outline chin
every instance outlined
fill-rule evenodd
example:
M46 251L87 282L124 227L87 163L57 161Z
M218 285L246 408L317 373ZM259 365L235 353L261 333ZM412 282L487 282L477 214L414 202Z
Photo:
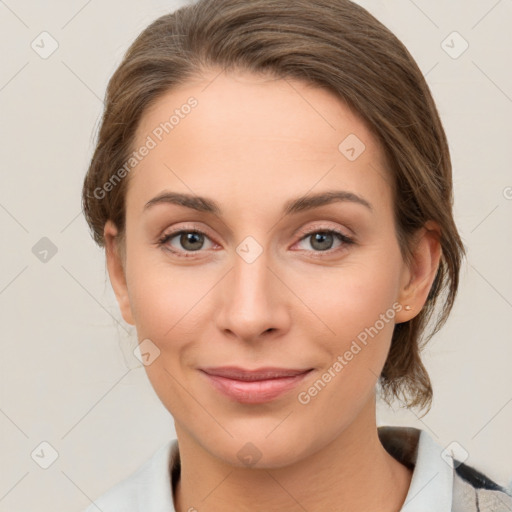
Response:
M295 423L289 423L287 429L284 424L279 426L279 421L272 420L272 428L268 427L269 422L264 422L260 425L253 425L249 428L241 428L237 431L226 424L227 429L233 434L232 438L226 434L205 442L206 438L202 437L202 445L211 455L234 467L243 468L268 469L286 467L314 453L328 443L330 439L319 436L317 422L314 421L311 429L301 427ZM308 430L317 431L315 439L304 434Z

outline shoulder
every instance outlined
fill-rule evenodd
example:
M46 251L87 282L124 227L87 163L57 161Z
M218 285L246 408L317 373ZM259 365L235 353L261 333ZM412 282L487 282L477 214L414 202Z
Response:
M94 501L84 512L124 512L134 512L138 511L153 512L174 512L171 479L171 468L175 465L178 452L177 441L172 439L160 447L145 463L129 476L112 487Z
M512 512L512 487L507 489L501 486L479 470L456 459L454 455L432 438L427 431L412 427L380 426L378 431L381 442L390 454L407 466L414 469L411 485L406 501L411 501L421 492L424 508L428 509L447 510L454 512ZM414 506L419 503L415 499Z
M499 485L486 475L473 467L454 460L453 504L453 512L510 512L512 509L512 489L507 489Z

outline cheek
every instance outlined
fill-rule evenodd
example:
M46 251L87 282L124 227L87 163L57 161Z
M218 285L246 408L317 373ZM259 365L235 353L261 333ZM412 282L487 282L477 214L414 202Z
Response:
M197 267L173 266L160 254L155 251L155 256L142 254L138 257L134 254L128 272L128 287L130 291L130 300L139 337L154 339L156 343L162 343L164 339L180 337L179 331L188 330L196 323L197 316L201 310L201 301L212 287L214 282L209 275Z
M342 344L355 337L366 328L370 328L380 319L382 314L387 314L386 327L390 319L394 319L398 286L398 271L394 269L391 263L369 262L359 262L345 265L341 268L321 269L315 273L310 272L295 276L296 292L303 302L316 318L310 328L316 326L319 335L329 331L329 337L333 340L339 340ZM389 335L389 329L384 329L379 321L378 326Z
M369 252L366 258L361 258L355 263L336 269L330 269L328 277L324 271L316 276L301 277L300 295L317 317L313 323L309 322L309 338L314 339L320 352L324 353L324 365L314 388L306 392L305 400L313 399L319 407L321 403L327 406L331 400L346 409L349 403L358 404L361 396L371 393L385 362L390 345L394 327L396 314L402 307L396 300L399 278L399 256L395 260L389 256L393 254L392 248L384 259L379 257L377 251Z
M173 269L159 261L151 265L141 263L136 269L133 265L130 284L133 294L133 303L134 317L139 341L150 339L149 346L157 356L144 368L154 390L166 408L181 417L190 407L190 396L182 390L184 385L188 390L186 369L190 364L190 349L201 336L201 330L206 323L199 317L202 313L201 301L212 287L210 280L206 278L200 279L197 270L194 278L193 270Z

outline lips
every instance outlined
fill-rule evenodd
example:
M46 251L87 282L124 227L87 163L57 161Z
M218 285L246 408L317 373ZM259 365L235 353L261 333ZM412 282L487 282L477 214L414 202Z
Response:
M219 367L215 368L206 368L202 369L206 374L237 380L249 381L264 380L288 377L293 377L309 371L311 369L293 369L269 367L252 370L245 369L237 367Z
M264 403L273 400L297 386L313 369L296 369L269 367L261 368L253 370L230 366L231 367L201 368L202 372L214 388L235 401L253 404Z

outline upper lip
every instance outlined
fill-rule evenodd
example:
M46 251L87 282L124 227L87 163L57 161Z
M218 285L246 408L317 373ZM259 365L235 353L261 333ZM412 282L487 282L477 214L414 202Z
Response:
M291 377L305 373L311 370L313 368L301 369L296 369L272 367L265 367L251 370L233 366L228 366L224 367L217 367L201 368L202 371L210 375L233 379L236 380L251 381L264 380L276 378Z

